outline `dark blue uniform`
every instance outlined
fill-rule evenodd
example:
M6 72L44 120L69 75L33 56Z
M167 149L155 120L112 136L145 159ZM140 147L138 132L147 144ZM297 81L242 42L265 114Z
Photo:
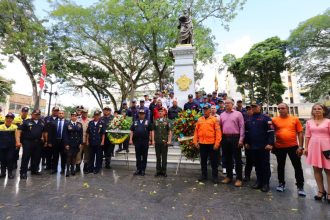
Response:
M188 102L184 104L184 110L189 110L187 109L191 110L194 110L199 111L199 107L198 104L197 104L194 102Z
M5 124L1 124L0 127L0 154L1 172L0 177L5 177L6 173L6 167L8 170L8 178L13 178L12 171L14 167L14 163L16 147L15 142L15 133L17 129L17 125L12 124L8 128Z
M135 146L136 156L136 163L137 171L141 172L145 172L147 161L150 134L151 128L151 122L145 119L142 121L138 120L134 121L131 127L131 131L133 131L133 137L132 139Z
M102 136L105 135L105 128L106 130L104 123L100 120L96 122L94 120L89 122L87 130L88 138L89 143L91 152L89 168L90 172L94 171L94 173L98 173L101 168L102 162L102 148L101 144L102 140Z
M23 143L23 152L21 165L21 169L20 171L21 175L26 175L30 158L31 158L31 173L33 174L38 172L39 170L39 165L41 157L41 152L43 145L42 137L43 133L45 130L45 125L44 121L41 120L35 121L31 119L28 119L17 129L21 130L21 135Z
M69 149L66 149L67 157L67 162L66 160L67 168L67 176L69 170L70 164L71 166L71 174L75 175L74 165L75 167L77 153L80 151L79 147L83 142L83 127L81 123L79 122L72 122L72 121L64 126L63 135L64 146L69 146Z
M105 159L105 166L106 168L110 168L111 158L112 157L114 153L114 149L115 145L114 144L110 142L110 141L106 134L103 149L103 151ZM106 130L106 129L109 125L115 116L111 115L107 117L105 116L101 117L101 120L105 127L104 129ZM102 162L101 163L102 165Z
M265 149L266 145L274 145L274 131L271 118L265 115L260 113L261 114L255 114L250 117L246 118L246 133L245 142L250 145L251 154L253 162L256 168L257 182L258 186L261 187L269 184L271 174L270 167L270 151Z
M46 164L46 170L53 168L51 167L53 155L53 148L46 146L48 147L43 148L42 151L42 159L45 160ZM59 118L51 116L48 116L44 118L45 126L45 130L49 133L47 134L56 133L56 123L53 123ZM49 143L54 143L54 141L49 142L48 140Z

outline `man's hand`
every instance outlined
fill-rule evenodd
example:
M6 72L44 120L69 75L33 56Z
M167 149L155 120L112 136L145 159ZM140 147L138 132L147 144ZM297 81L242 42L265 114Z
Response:
M273 149L272 145L268 145L270 144L266 145L265 149L271 151Z
M19 148L23 145L19 142L16 143L16 148Z
M131 139L129 142L130 145L133 145L133 141Z
M238 148L243 148L244 145L242 140L240 140L238 144Z
M245 144L245 149L250 149L250 145L249 144Z
M102 141L101 144L101 146L104 146L104 141Z
M170 145L172 142L171 141L167 141L167 145Z
M198 143L196 143L195 146L198 150L200 147Z
M219 145L217 145L215 144L213 148L213 150L217 151L218 149L219 151Z
M307 158L308 154L308 149L304 149L303 153Z
M304 153L304 149L299 147L296 151L297 156L301 157L303 154Z

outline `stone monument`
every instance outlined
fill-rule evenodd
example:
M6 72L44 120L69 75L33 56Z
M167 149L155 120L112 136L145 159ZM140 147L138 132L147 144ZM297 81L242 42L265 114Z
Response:
M174 94L178 101L178 105L183 108L184 104L188 101L188 95L195 93L194 67L195 49L192 45L193 36L192 35L192 21L190 17L187 13L187 10L185 10L183 15L179 19L180 24L178 27L180 30L179 44L174 48L172 50L173 55L175 60L174 67Z

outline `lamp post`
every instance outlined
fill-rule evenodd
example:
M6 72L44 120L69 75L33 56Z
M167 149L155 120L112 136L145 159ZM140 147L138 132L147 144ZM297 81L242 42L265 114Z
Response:
M50 83L51 87L50 85L50 91L49 91L46 89L44 89L44 93L47 94L48 92L49 96L48 111L48 117L50 114L50 110L52 95L56 95L55 96L59 94L57 92L53 92L52 90L53 86L54 83L56 83L51 81Z

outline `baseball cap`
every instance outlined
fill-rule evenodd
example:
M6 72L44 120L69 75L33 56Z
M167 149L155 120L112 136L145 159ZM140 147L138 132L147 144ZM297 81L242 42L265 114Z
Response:
M144 109L139 109L138 113L141 114L145 114L145 113Z
M29 108L27 107L23 107L21 110L21 112L28 112L29 110Z
M110 110L111 112L111 108L108 106L106 106L102 109L105 110Z
M6 116L4 117L9 118L10 118L14 119L15 117L15 116L12 112L8 112Z
M42 112L38 109L34 109L32 112L32 114L35 114L40 115L41 113Z
M101 115L101 111L97 110L95 111L94 112L94 116L97 115Z
M54 106L52 109L52 111L59 111L59 107L58 106Z
M210 109L211 107L211 105L207 103L203 106L203 109Z
M194 95L190 94L189 93L188 98L193 98L193 96Z

